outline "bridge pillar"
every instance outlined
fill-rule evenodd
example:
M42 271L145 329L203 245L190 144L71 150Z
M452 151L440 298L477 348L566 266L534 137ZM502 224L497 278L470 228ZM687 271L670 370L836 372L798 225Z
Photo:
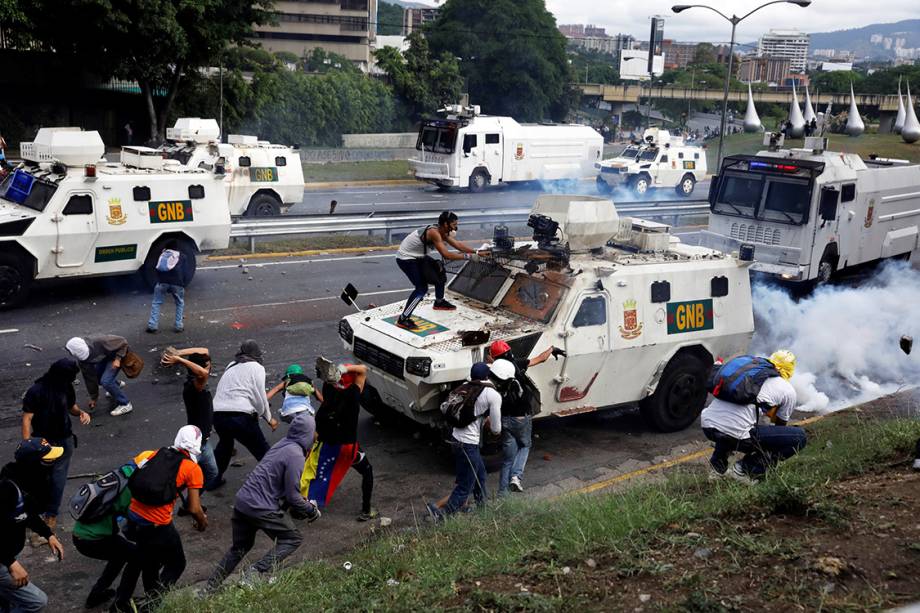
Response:
M895 120L896 120L897 112L893 111L880 110L879 117L879 125L878 132L879 134L892 133Z

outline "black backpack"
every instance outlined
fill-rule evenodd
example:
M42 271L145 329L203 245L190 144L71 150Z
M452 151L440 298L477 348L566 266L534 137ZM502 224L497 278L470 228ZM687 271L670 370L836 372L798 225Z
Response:
M129 476L136 470L132 463L105 474L92 481L85 484L72 496L69 506L71 516L77 521L84 523L94 523L102 520L111 514L115 504L123 492L129 485Z
M715 398L736 404L745 405L756 403L756 399L765 381L769 378L781 376L779 372L773 364L765 358L747 355L743 355L731 359L720 366L714 368L708 383L708 389Z
M440 404L440 410L444 417L446 423L457 428L463 428L474 422L476 418L474 411L476 401L486 387L492 387L491 383L475 381L462 384L450 392L445 400Z
M185 453L167 446L157 451L155 455L139 465L130 478L128 485L132 494L132 498L148 506L160 506L173 503L178 495L177 477L182 461L186 458Z

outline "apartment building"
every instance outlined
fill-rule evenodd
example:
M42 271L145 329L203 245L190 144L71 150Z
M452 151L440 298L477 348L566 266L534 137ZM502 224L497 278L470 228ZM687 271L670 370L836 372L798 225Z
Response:
M376 35L377 0L278 0L274 6L277 24L255 26L255 41L270 52L287 51L301 57L318 47L328 52L342 55L366 71L369 67L371 59L370 51Z
M772 29L761 37L758 47L758 55L776 58L782 58L790 60L791 71L800 73L805 72L809 48L809 35L796 30L776 30Z
M755 83L781 84L791 71L791 60L784 58L748 56L741 59L739 67L738 77L741 81Z

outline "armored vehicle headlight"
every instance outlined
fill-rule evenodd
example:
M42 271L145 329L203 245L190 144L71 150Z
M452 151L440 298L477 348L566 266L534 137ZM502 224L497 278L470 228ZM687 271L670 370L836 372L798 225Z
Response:
M340 336L346 343L351 344L353 343L354 333L352 328L349 323L346 319L342 319L339 323L338 330Z
M431 358L427 357L410 357L406 359L405 366L406 372L421 377L426 377L430 375L432 362Z

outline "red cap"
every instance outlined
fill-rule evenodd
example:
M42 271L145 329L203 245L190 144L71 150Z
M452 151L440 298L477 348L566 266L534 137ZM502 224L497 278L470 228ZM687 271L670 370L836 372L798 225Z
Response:
M491 357L495 359L511 350L511 348L509 344L503 340L497 340L490 345L489 352Z

